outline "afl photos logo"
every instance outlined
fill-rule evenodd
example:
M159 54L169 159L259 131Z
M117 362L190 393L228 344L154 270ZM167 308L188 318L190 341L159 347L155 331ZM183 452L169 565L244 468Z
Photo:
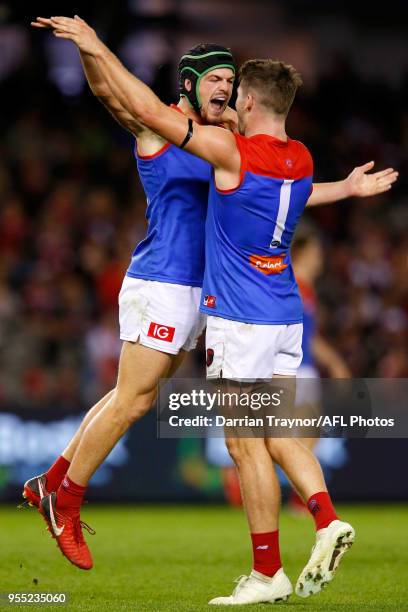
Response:
M174 337L175 329L176 328L152 322L151 321L147 335L156 339L168 342L172 342Z
M288 264L284 264L284 259L287 254L283 254L278 256L270 256L250 255L249 260L251 266L260 272L266 275L279 274L288 267Z

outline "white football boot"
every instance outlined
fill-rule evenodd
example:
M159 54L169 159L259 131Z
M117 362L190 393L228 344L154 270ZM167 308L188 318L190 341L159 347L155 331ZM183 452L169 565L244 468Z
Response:
M281 567L272 578L266 576L253 570L249 576L241 576L235 581L238 583L231 596L217 597L208 602L212 605L236 605L260 603L273 603L281 601L286 601L292 593L293 589L290 581L284 572Z
M347 552L354 542L355 532L352 526L345 522L338 520L333 520L328 527L318 530L316 534L316 542L312 549L311 557L299 577L296 584L296 594L301 597L306 597L317 593L333 579L336 570L343 555Z

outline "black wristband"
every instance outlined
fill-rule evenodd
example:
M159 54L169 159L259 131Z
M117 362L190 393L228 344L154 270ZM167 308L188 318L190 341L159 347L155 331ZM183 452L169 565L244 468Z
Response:
M186 135L183 141L179 147L180 149L184 148L191 138L193 134L193 121L190 117L188 120L188 130Z

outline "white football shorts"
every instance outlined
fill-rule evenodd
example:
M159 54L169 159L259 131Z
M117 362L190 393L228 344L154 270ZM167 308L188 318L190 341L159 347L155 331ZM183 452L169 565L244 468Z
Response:
M119 312L120 334L121 340L133 342L139 341L143 345L169 354L178 354L180 350L190 351L196 347L197 341L205 326L206 316L199 312L201 288L141 279L125 276L119 296Z
M234 380L241 380L270 379L274 374L279 375L295 376L302 360L302 340L303 324L275 325L248 324L208 315L206 338L207 378L224 378Z

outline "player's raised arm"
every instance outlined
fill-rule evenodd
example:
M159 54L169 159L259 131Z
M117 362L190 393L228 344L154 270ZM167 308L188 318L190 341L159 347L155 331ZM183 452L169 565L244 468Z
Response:
M240 157L233 134L228 130L212 126L202 126L189 120L183 115L165 105L160 100L149 87L129 72L118 59L100 40L92 28L82 26L78 19L63 17L51 17L51 23L56 37L72 40L78 47L82 54L91 56L96 59L102 77L108 84L114 96L127 112L140 124L151 130L163 138L210 162L216 168L239 170L240 162Z
M374 162L372 161L353 169L347 178L341 181L325 183L315 183L313 186L313 191L307 203L307 206L316 206L333 203L351 197L368 197L380 194L391 189L392 185L398 178L398 172L391 168L386 169L375 173L369 174L367 173L374 168Z
M122 126L133 134L139 137L147 132L146 127L136 121L128 111L123 106L113 94L109 85L100 72L96 59L90 54L79 49L80 58L87 81L92 92L118 122ZM50 18L38 17L31 25L37 28L55 30L55 25ZM82 30L85 32L90 27L80 18L76 15L73 20L78 32ZM159 141L161 139L149 130L149 136Z
M215 126L203 126L196 123L163 104L150 88L129 72L112 52L104 45L100 45L95 56L102 72L107 79L114 93L132 116L165 139L208 161L216 168L222 168L226 170L239 168L240 158L233 134L229 131Z

